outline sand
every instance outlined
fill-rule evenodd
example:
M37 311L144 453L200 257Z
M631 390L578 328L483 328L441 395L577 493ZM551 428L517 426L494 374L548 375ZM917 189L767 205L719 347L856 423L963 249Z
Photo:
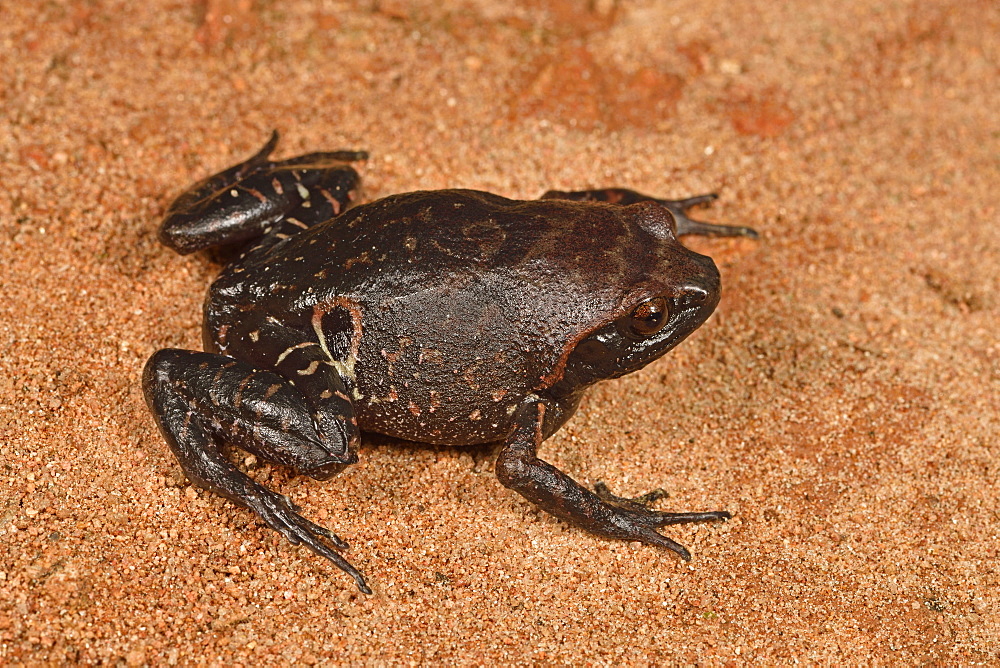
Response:
M1000 6L989 0L786 2L701 1L347 2L155 1L135 3L98 1L4 3L0 34L0 663L255 664L724 664L849 663L971 665L1000 662L1000 458L999 226L998 221ZM138 378L147 356L163 346L200 348L201 301L219 266L203 253L181 258L156 243L155 230L167 203L190 182L252 154L276 127L284 134L279 157L334 147L368 149L373 156L362 168L369 198L416 189L471 187L528 199L546 190L622 185L672 198L718 190L722 199L703 218L754 226L761 240L691 240L688 245L715 258L723 273L724 299L712 319L676 351L640 372L595 387L572 422L542 446L542 455L583 482L602 480L623 495L668 488L667 510L729 509L731 522L666 529L695 555L689 564L649 546L599 539L541 513L494 480L490 450L426 447L366 437L359 464L325 484L256 462L249 470L352 543L347 557L365 573L376 594L363 596L342 573L302 548L292 547L247 512L188 485L145 408Z

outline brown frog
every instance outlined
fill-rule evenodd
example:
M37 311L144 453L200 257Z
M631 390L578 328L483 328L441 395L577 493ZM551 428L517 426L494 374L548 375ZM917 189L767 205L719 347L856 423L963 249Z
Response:
M711 259L686 249L676 239L683 234L756 237L753 229L691 221L686 211L716 198L712 195L665 201L622 189L546 193L540 200L520 201L470 189L411 192L352 207L360 177L347 163L368 157L362 152L315 153L283 161L269 161L278 133L252 158L196 184L172 204L160 229L160 241L182 254L217 246L237 254L211 286L205 305L204 352L165 348L150 357L143 374L144 394L165 438L191 481L253 511L294 544L302 543L352 576L363 593L371 591L360 573L339 554L348 545L330 531L303 517L287 497L267 489L234 467L223 451L233 445L317 479L327 479L355 461L361 430L432 444L462 445L501 442L495 470L499 481L549 512L600 536L651 543L690 558L684 547L655 531L665 525L729 518L727 511L666 513L646 507L659 493L628 499L615 496L599 483L592 492L537 456L537 446L571 417L589 385L641 369L673 348L707 319L719 301L719 274Z

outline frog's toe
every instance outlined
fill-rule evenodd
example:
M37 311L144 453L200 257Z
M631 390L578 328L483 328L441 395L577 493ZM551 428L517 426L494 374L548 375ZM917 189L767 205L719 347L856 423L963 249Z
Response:
M291 529L296 526L304 528L329 540L337 550L345 550L350 548L349 544L331 531L330 530L315 523L301 515L302 508L293 502L289 497L282 495L275 495L283 501L277 502L283 507L286 515L290 514L294 519L294 525L285 524ZM286 535L293 544L300 544L296 537L289 536L282 530L283 535Z
M677 236L694 235L725 237L737 237L742 236L755 239L760 235L751 227L709 223L692 219L687 215L692 208L709 204L718 198L718 194L710 193L676 200L659 199L655 200L668 209L675 219Z
M331 542L337 549L342 550L349 549L349 544L331 531L323 526L316 524L306 518L299 516L300 522L312 532L318 534Z
M709 193L701 195L694 196L679 200L661 200L661 203L672 205L685 213L692 208L697 206L706 205L718 199L718 194L714 193Z
M643 521L648 522L651 526L662 527L677 524L731 519L732 515L727 511L687 512L669 512L646 509L638 513L643 515Z
M648 509L629 509L621 508L620 512L619 521L626 526L632 534L631 539L668 549L674 552L686 561L692 559L689 551L677 542L658 533L655 529L675 524L709 521L721 519L729 519L732 515L726 511L696 512L684 512L680 513L660 511Z
M624 497L618 496L612 493L605 483L601 481L594 482L594 492L604 502L621 508L634 509L645 509L652 503L668 496L666 490L658 488L644 494L634 497Z
M691 554L684 546L669 538L660 534L651 528L645 527L637 528L637 534L635 539L644 543L667 549L675 553L685 561L691 561Z
M604 482L596 482L593 490L599 499L608 505L609 509L615 516L614 523L622 526L631 539L666 548L676 553L684 560L690 560L690 553L680 544L658 533L656 529L675 524L710 521L732 518L728 511L688 512L674 512L655 510L647 506L652 503L667 496L667 492L660 488L636 497L623 497L613 494Z
M293 510L293 506L288 497L268 491L250 503L252 509L272 528L280 533L294 545L304 545L316 554L328 560L354 579L359 590L367 594L373 594L363 576L345 559L320 539L325 538L339 550L348 549L348 544L329 530L312 522Z

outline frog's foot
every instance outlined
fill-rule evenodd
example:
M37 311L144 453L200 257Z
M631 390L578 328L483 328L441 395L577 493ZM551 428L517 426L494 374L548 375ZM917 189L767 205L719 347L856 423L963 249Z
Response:
M727 511L689 512L679 513L660 511L649 508L651 504L669 495L662 487L636 497L621 497L613 494L603 482L598 481L594 485L594 492L601 500L611 505L625 509L653 515L665 521L658 526L681 523L707 521L719 519L729 519L733 516Z
M621 497L613 494L603 482L595 482L594 489L596 496L606 503L622 510L631 516L635 522L658 528L675 524L710 521L722 519L729 519L733 516L727 511L687 512L674 512L660 511L647 507L652 503L667 496L667 492L661 488L656 489L636 497ZM685 560L690 560L690 553L682 546L670 540L672 544L666 547L676 552Z
M353 440L348 430L327 433L319 428L320 421L295 386L276 373L256 370L244 363L221 355L171 349L156 352L147 363L143 373L143 388L148 404L164 437L191 481L258 514L264 522L294 544L302 544L352 576L361 592L372 593L359 572L333 549L347 549L347 543L328 530L301 516L288 498L270 490L240 471L224 456L223 449L227 444L237 445L269 461L284 464L317 478L328 477L333 471L358 460L349 447Z
M648 509L644 504L662 497L662 489L634 499L615 496L603 485L597 484L597 494L585 488L550 464L538 458L536 454L541 438L545 406L541 401L523 404L515 417L517 425L504 444L496 462L496 473L501 484L512 489L545 510L595 534L611 538L639 541L669 549L688 561L691 554L678 543L658 533L656 529L675 524L726 519L732 516L725 511L675 513Z
M255 483L253 490L245 490L244 496L237 502L258 514L268 526L282 534L293 545L304 545L316 554L327 559L353 578L359 590L366 594L373 594L359 571L338 553L331 549L322 539L326 539L338 550L345 550L349 548L348 543L326 528L312 522L298 513L298 508L286 497Z
M159 230L159 238L162 243L182 254L213 247L230 246L258 239L266 234L288 235L338 215L353 204L360 181L357 172L346 163L366 159L369 155L363 151L340 151L313 153L282 161L268 160L279 139L276 130L262 149L249 159L200 181L179 196L168 208Z
M758 233L751 227L709 223L691 219L687 215L691 208L706 205L717 199L718 195L713 193L677 200L654 199L669 210L675 218L678 236L693 235L729 237L743 236L754 239L759 237Z
M592 201L626 205L649 201L657 202L667 208L675 218L677 235L730 236L743 236L751 238L758 238L758 233L750 227L708 223L689 218L688 213L692 208L707 205L718 199L718 194L712 193L676 200L661 199L639 193L632 190L620 188L606 188L602 189L577 191L549 191L542 195L541 199L566 199L576 201Z
M269 157L278 143L279 135L277 131L273 131L271 137L259 151L248 159L196 183L172 202L167 212L168 216L178 213L196 206L198 202L213 196L219 191L236 183L251 173L266 165Z

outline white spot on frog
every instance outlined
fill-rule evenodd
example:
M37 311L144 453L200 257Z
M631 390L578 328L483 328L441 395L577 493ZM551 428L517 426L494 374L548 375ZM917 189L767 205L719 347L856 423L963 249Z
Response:
M300 375L312 375L316 370L320 364L319 360L313 360L305 369L301 369L296 372Z
M280 354L275 363L276 366L282 363L287 356L296 350L306 347L317 345L315 342L307 341L289 347ZM251 337L255 341L258 339L254 338L252 332Z

